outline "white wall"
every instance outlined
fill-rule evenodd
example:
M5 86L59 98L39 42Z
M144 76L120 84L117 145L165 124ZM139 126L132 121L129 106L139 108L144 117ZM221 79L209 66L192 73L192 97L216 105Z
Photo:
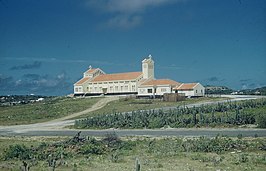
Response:
M189 97L194 96L194 91L192 90L178 90L178 94L185 94L185 96Z
M138 88L138 83L139 85L138 78L137 80L125 81L111 81L105 82L107 81L99 82L89 82L84 85L84 92L89 93L103 93L103 88L107 88L107 92L105 93L122 93L137 92Z
M156 93L154 93L154 88L156 87L151 86L139 87L138 90L138 95L140 96L144 96L159 95L163 95L165 93L171 93L171 86L167 85L163 86L157 86L156 89ZM150 89L153 91L150 93L148 93L148 89Z
M146 79L154 79L154 61L150 58L146 59L145 58L142 62L142 66L143 78Z
M205 94L205 89L202 85L198 83L194 88L194 96L204 96Z
M185 94L185 96L204 96L205 94L205 89L202 85L198 83L194 88L193 90L178 90L178 94L179 93Z
M74 94L80 94L84 93L83 88L82 86L74 86Z

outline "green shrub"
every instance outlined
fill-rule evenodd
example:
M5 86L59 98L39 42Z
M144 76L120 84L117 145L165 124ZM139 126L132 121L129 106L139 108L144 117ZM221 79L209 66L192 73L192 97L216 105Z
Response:
M17 158L23 160L31 159L31 150L24 145L25 144L19 145L21 144L18 144L14 145L10 145L8 149L5 151L4 156L5 160Z
M75 121L75 128L99 128L103 129L112 128L156 128L161 128L169 125L169 126L177 128L183 127L187 127L206 126L210 127L223 126L233 126L247 124L254 124L256 121L256 117L260 111L264 111L266 108L266 99L260 100L249 100L241 102L233 102L221 103L214 105L204 105L197 107L189 108L185 106L184 107L180 106L174 109L166 110L139 110L131 112L125 113L118 113L115 111L112 113L97 116L79 120ZM260 127L266 127L266 114L262 117L258 117L257 121Z
M111 133L106 134L105 138L103 138L102 142L103 140L103 144L104 142L108 147L115 148L120 148L121 142L122 142L121 140L115 132Z
M266 113L261 113L263 114L259 114L256 118L256 123L257 123L259 128L266 128Z
M83 145L80 150L81 153L84 154L94 154L98 155L103 154L105 150L104 151L104 146L100 144L93 144L89 143L84 145Z

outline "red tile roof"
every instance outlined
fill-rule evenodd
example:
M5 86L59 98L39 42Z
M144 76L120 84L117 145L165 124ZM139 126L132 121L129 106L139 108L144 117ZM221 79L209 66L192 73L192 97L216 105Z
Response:
M127 80L132 80L136 79L142 75L142 72L130 72L126 73L122 73L108 74L104 74L96 76L92 81L92 82L105 81L112 81Z
M151 86L157 85L155 86L162 85L171 85L178 86L182 83L179 83L173 80L167 79L159 79L157 80L151 80L146 82L141 85L142 86L146 86L153 85Z
M89 77L85 77L83 78L74 84L77 85L81 85L90 79Z
M176 90L191 90L199 83L184 83L174 88Z
M84 73L93 73L100 68L92 68L88 70Z

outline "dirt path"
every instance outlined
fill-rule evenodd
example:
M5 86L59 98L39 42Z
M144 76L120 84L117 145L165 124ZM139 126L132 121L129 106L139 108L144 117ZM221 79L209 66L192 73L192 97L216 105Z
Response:
M117 100L120 98L116 96L110 96L112 97L107 97L100 100L89 108L83 111L75 113L72 114L64 117L49 121L50 122L55 122L67 120L83 115L93 111L95 111L103 107L108 104L108 103L112 101Z
M103 99L102 99L86 110L81 112L75 113L65 117L46 122L24 125L0 126L0 136L14 136L18 135L23 136L65 136L74 135L78 130L71 130L64 127L74 125L75 121L73 118L87 113L93 111L97 110L105 106L109 102L120 99L117 97L108 97ZM240 133L244 136L252 136L256 134L265 137L266 135L266 129L218 129L220 130L214 129L208 130L202 129L180 129L164 130L144 130L146 129L140 130L116 130L120 136L144 135L161 136L165 135L174 136L178 136L179 134L185 136L206 135L217 135L218 132L222 134L231 136L235 136ZM87 135L94 135L101 136L105 134L109 131L115 131L112 129L108 129L106 130L81 130ZM186 105L189 107L198 106L196 105L212 104L216 103L225 102L224 100L220 100L222 101L210 102L211 101L192 104ZM242 100L255 99L259 97L240 97L238 98L231 99L231 101L238 101Z
M64 117L53 120L48 121L46 122L38 123L23 125L18 125L4 126L0 126L0 131L1 133L4 132L8 134L8 132L25 132L29 131L53 129L53 130L58 129L62 129L67 126L72 125L74 125L75 120L69 120L87 113L90 112L97 110L103 107L112 101L117 100L120 98L116 96L109 96L111 97L107 97L100 100L89 108L83 111L75 113L72 114Z

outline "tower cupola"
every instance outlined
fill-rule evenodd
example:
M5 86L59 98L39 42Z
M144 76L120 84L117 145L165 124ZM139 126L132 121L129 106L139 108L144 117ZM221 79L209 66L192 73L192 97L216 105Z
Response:
M147 59L146 57L142 62L142 65L143 79L154 79L154 61L152 59L152 55L149 55Z

